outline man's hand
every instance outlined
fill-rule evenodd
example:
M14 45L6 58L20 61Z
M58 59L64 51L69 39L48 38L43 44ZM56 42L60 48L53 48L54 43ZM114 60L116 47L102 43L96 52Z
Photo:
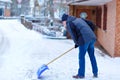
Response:
M75 48L77 48L79 46L75 44Z

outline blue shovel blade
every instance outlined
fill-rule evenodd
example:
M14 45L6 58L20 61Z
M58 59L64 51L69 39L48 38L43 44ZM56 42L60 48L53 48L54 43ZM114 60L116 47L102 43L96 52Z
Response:
M37 73L37 77L40 78L41 74L46 70L48 69L48 66L44 64L38 69Z

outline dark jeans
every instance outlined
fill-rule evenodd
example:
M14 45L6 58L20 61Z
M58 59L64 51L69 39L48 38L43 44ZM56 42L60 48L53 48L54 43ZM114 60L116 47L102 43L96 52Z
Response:
M88 50L89 57L91 62L93 75L97 75L98 73L98 69L96 59L94 55L94 46L95 40L91 41L90 42L85 44L81 46L79 46L79 63L78 76L85 76L85 55Z

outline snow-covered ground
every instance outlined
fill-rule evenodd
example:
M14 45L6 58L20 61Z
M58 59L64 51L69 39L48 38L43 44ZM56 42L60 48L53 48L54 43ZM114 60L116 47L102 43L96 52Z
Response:
M0 20L0 80L36 80L37 76L36 73L39 67L41 67L42 64L45 64L49 62L58 56L63 53L67 50L74 46L74 44L72 40L60 39L51 39L47 38L39 33L32 30L30 30L26 28L21 24L19 20ZM54 62L48 65L49 69L42 73L42 78L39 80L76 80L72 78L72 76L77 74L78 64L78 49L75 49L70 52L57 60ZM96 78L92 78L92 74L91 67L88 55L86 53L86 76L84 80L120 80L120 58L112 58L106 55L103 52L96 48L95 50L95 54L97 61L99 69L99 77L95 79Z

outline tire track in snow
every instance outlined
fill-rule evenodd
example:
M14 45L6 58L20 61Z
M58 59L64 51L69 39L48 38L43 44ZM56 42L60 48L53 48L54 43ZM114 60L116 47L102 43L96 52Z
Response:
M5 53L9 47L9 42L7 38L8 37L5 37L3 32L4 31L0 30L0 68L1 68L4 62L4 58L2 57L3 53L4 55Z
M9 42L7 38L6 36L5 38L3 31L0 30L0 55L4 54L5 52L5 50L6 52L9 47Z

